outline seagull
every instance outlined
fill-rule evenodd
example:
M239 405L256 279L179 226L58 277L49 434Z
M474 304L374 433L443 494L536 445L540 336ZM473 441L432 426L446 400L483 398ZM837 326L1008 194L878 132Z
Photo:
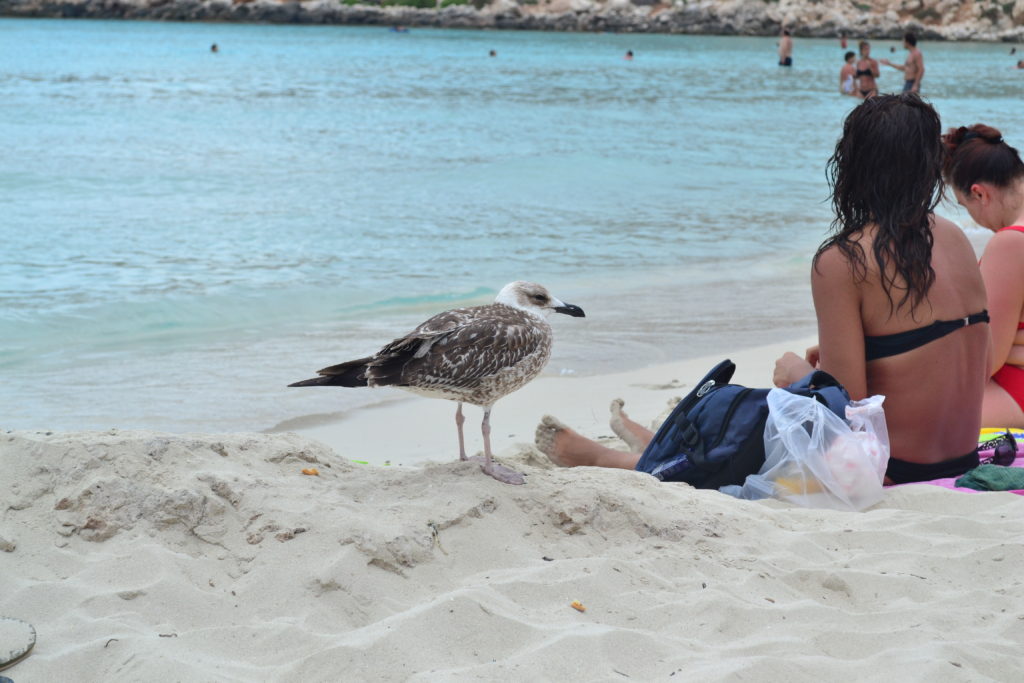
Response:
M460 460L480 460L479 456L467 458L464 440L462 403L483 407L482 430L484 449L481 470L503 483L523 484L525 480L522 474L493 462L490 444L490 412L496 401L524 386L540 373L550 358L553 334L546 318L552 311L576 317L586 317L580 306L563 302L552 296L545 287L531 282L517 281L502 287L493 304L454 309L437 314L421 324L408 334L389 343L373 355L318 370L318 377L294 383L290 387L313 386L375 387L394 386L424 396L452 400L458 403L455 419L458 432Z

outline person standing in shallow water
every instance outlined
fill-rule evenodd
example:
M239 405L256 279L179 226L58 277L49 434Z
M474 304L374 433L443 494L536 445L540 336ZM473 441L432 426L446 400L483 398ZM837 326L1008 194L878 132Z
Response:
M844 63L839 75L839 92L844 95L857 96L856 87L855 74L856 70L854 64L855 52L849 51L845 54Z
M855 76L857 80L857 85L860 97L865 98L871 97L878 94L878 90L876 80L880 75L880 70L878 62L870 56L871 47L869 41L861 41L859 44L860 58L857 62Z
M792 60L793 42L789 29L783 28L779 45L778 53L780 66L792 67Z
M916 36L911 32L907 32L904 37L903 46L908 52L908 56L904 65L897 65L886 59L881 60L882 64L895 68L903 72L905 80L902 92L912 92L919 93L921 84L925 71L922 52L916 47L917 41Z

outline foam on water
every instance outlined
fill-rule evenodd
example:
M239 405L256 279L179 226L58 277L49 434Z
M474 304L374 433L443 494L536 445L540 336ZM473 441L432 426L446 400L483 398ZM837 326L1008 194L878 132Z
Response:
M554 321L557 339L549 372L596 373L814 333L806 272L830 220L824 166L852 100L833 93L842 52L836 41L798 40L794 69L774 65L774 39L418 30L401 35L375 28L0 19L0 159L0 372L0 426L25 428L261 429L311 414L336 413L388 396L387 392L297 392L283 387L325 365L368 353L441 309L488 302L506 281L531 278L587 311L587 319ZM1021 79L1003 45L926 45L926 91L950 124L982 120L1001 127L1009 140L1024 139L1024 120L1017 105ZM880 80L884 91L902 83L891 69ZM884 58L890 42L878 41L874 53Z

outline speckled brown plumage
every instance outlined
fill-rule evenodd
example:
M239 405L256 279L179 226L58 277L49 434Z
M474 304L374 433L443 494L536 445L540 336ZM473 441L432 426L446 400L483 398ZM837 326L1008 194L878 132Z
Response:
M357 387L395 386L421 395L460 402L456 417L459 433L460 457L466 460L462 429L461 403L470 403L485 408L483 424L485 471L503 481L521 483L522 475L509 471L521 481L510 481L511 476L497 471L491 461L489 438L489 415L491 407L500 398L522 387L539 374L551 357L552 329L543 316L553 311L579 317L585 315L579 307L556 300L539 284L515 282L503 287L494 304L450 310L431 317L408 334L389 343L374 355L325 368L319 371L319 377L295 383L289 386L327 385Z
M481 406L489 406L502 397L522 387L540 373L550 358L552 334L550 325L541 317L498 303L490 305L450 310L432 317L409 334L385 346L365 365L365 375L368 386L398 386L422 395L459 401Z

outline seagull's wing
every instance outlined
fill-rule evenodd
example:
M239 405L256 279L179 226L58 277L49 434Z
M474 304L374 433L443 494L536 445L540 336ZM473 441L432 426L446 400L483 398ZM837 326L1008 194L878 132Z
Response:
M550 329L545 322L516 309L501 305L491 305L448 311L435 316L404 337L396 340L381 350L368 367L367 375L372 385L425 386L468 388L506 368L513 367L527 358L550 347Z

